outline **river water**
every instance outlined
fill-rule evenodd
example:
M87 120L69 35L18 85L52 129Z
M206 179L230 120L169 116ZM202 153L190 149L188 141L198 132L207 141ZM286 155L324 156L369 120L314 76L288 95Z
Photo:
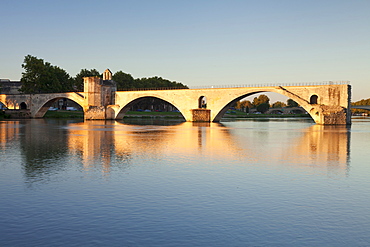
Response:
M0 121L0 246L370 246L370 118L356 118L351 127L315 125L311 120L297 119L236 120L219 123L183 123L167 121L132 122L60 120L40 119L16 121Z

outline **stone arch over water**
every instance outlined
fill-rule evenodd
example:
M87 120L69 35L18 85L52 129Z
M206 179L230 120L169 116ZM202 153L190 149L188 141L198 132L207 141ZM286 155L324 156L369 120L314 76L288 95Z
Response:
M38 110L35 115L35 117L40 118L44 116L45 114L53 104L57 101L61 99L67 99L73 102L78 105L82 108L83 108L83 106L77 102L69 98L65 97L56 97L51 99L50 99L41 106Z
M124 106L119 109L117 114L116 119L123 119L123 118L127 112L131 109L131 107L139 103L149 99L155 99L160 101L168 105L176 111L180 112L180 113L185 120L184 114L179 110L180 109L166 100L159 98L161 97L149 96L144 96L135 99L131 101Z
M308 99L304 99L297 96L293 94L288 93L284 90L281 90L280 88L261 88L261 90L257 89L248 90L250 89L248 89L243 92L240 92L239 95L234 95L235 98L228 102L220 108L218 109L213 109L211 110L216 110L217 113L212 121L215 122L219 122L230 107L232 107L238 101L244 98L255 94L267 92L271 92L280 94L292 99L296 102L309 113L310 107L311 106L309 103ZM310 116L312 117L311 113Z

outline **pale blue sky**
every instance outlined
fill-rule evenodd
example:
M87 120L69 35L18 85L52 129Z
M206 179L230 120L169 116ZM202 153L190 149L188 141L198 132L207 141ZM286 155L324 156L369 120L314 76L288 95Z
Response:
M249 1L153 0L111 1L29 0L25 1L11 0L0 0L1 19L0 26L1 35L0 44L0 77L19 81L22 71L21 65L25 56L29 54L43 59L66 70L73 77L83 68L96 68L101 72L108 68L114 73L119 70L132 74L135 78L157 76L181 82L189 86L210 85L270 83L312 82L344 80L350 81L353 88L353 101L370 97L370 0L263 0Z

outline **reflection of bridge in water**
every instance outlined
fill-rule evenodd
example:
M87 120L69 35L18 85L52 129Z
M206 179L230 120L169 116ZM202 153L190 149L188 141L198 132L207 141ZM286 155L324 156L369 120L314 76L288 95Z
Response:
M173 159L179 160L183 158L201 155L206 160L222 160L226 169L230 160L242 160L245 165L270 165L275 160L283 160L283 165L296 169L313 171L326 174L347 174L348 165L350 154L350 132L347 128L339 126L328 126L314 125L305 129L265 131L254 127L243 136L234 134L234 129L218 123L192 123L186 122L170 126L151 126L129 125L114 121L90 121L69 124L66 128L50 132L43 127L45 120L33 120L33 126L26 124L21 128L3 128L5 124L1 123L0 134L1 140L10 140L20 138L24 152L26 171L30 176L35 176L35 173L50 174L47 169L63 169L50 164L50 161L71 153L80 159L76 164L81 163L85 170L94 169L101 169L107 175L113 167L130 167L132 157L145 157L150 160ZM265 142L277 144L267 150L262 148ZM284 145L275 141L285 139ZM49 147L52 141L54 147ZM254 122L258 126L260 122Z
M108 124L104 122L100 124L94 121L71 125L68 143L69 149L81 153L86 170L91 164L93 157L101 156L107 159L102 163L104 171L108 172L111 162L109 153L114 149L114 154L126 158L134 154L139 154L158 159L162 157L174 156L179 158L201 153L205 157L210 157L210 159L225 160L225 167L230 159L244 159L248 164L259 163L271 164L270 160L285 160L295 167L302 169L324 169L331 173L347 173L350 150L350 133L347 127L314 125L304 130L302 136L302 130L297 130L297 136L291 139L291 145L285 146L277 146L273 149L265 150L268 154L260 152L267 134L273 138L282 133L256 133L252 131L248 132L249 136L240 137L233 135L232 130L221 124L213 123L183 123L169 127L163 126L152 126L148 130L148 126L130 125L124 125L118 122L112 122Z
M343 170L347 170L349 166L350 152L350 128L343 126L331 126L313 125L305 130L305 134L297 141L298 145L294 145L288 148L284 153L284 158L293 160L295 164L300 164L303 168L306 166L315 168L319 167L323 164L327 164L326 166L327 172L332 174ZM302 157L306 157L306 159L302 159Z

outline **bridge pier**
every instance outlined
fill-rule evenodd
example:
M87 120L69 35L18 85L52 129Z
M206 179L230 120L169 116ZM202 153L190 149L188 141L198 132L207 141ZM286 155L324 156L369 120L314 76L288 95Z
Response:
M84 119L87 120L102 120L106 119L106 108L103 106L89 106L84 112Z
M351 85L345 84L329 84L324 86L289 87L284 87L280 86L276 92L280 93L294 100L302 107L306 110L317 124L326 125L351 125Z
M119 109L119 106L117 105L110 105L106 106L89 106L88 108L84 109L84 119L87 120L112 120L116 119L116 116Z
M199 108L200 109L192 109L192 122L211 122L211 110L207 109L203 109Z
M97 120L114 119L115 115L114 109L111 109L111 105L115 103L116 87L116 83L112 79L112 73L107 69L103 74L103 79L96 77L84 77L84 88L85 98L87 102L87 106L84 109L84 120Z
M350 109L337 106L336 106L315 105L310 111L310 112L309 112L312 118L314 119L315 123L325 125L347 125L351 124L351 114Z

